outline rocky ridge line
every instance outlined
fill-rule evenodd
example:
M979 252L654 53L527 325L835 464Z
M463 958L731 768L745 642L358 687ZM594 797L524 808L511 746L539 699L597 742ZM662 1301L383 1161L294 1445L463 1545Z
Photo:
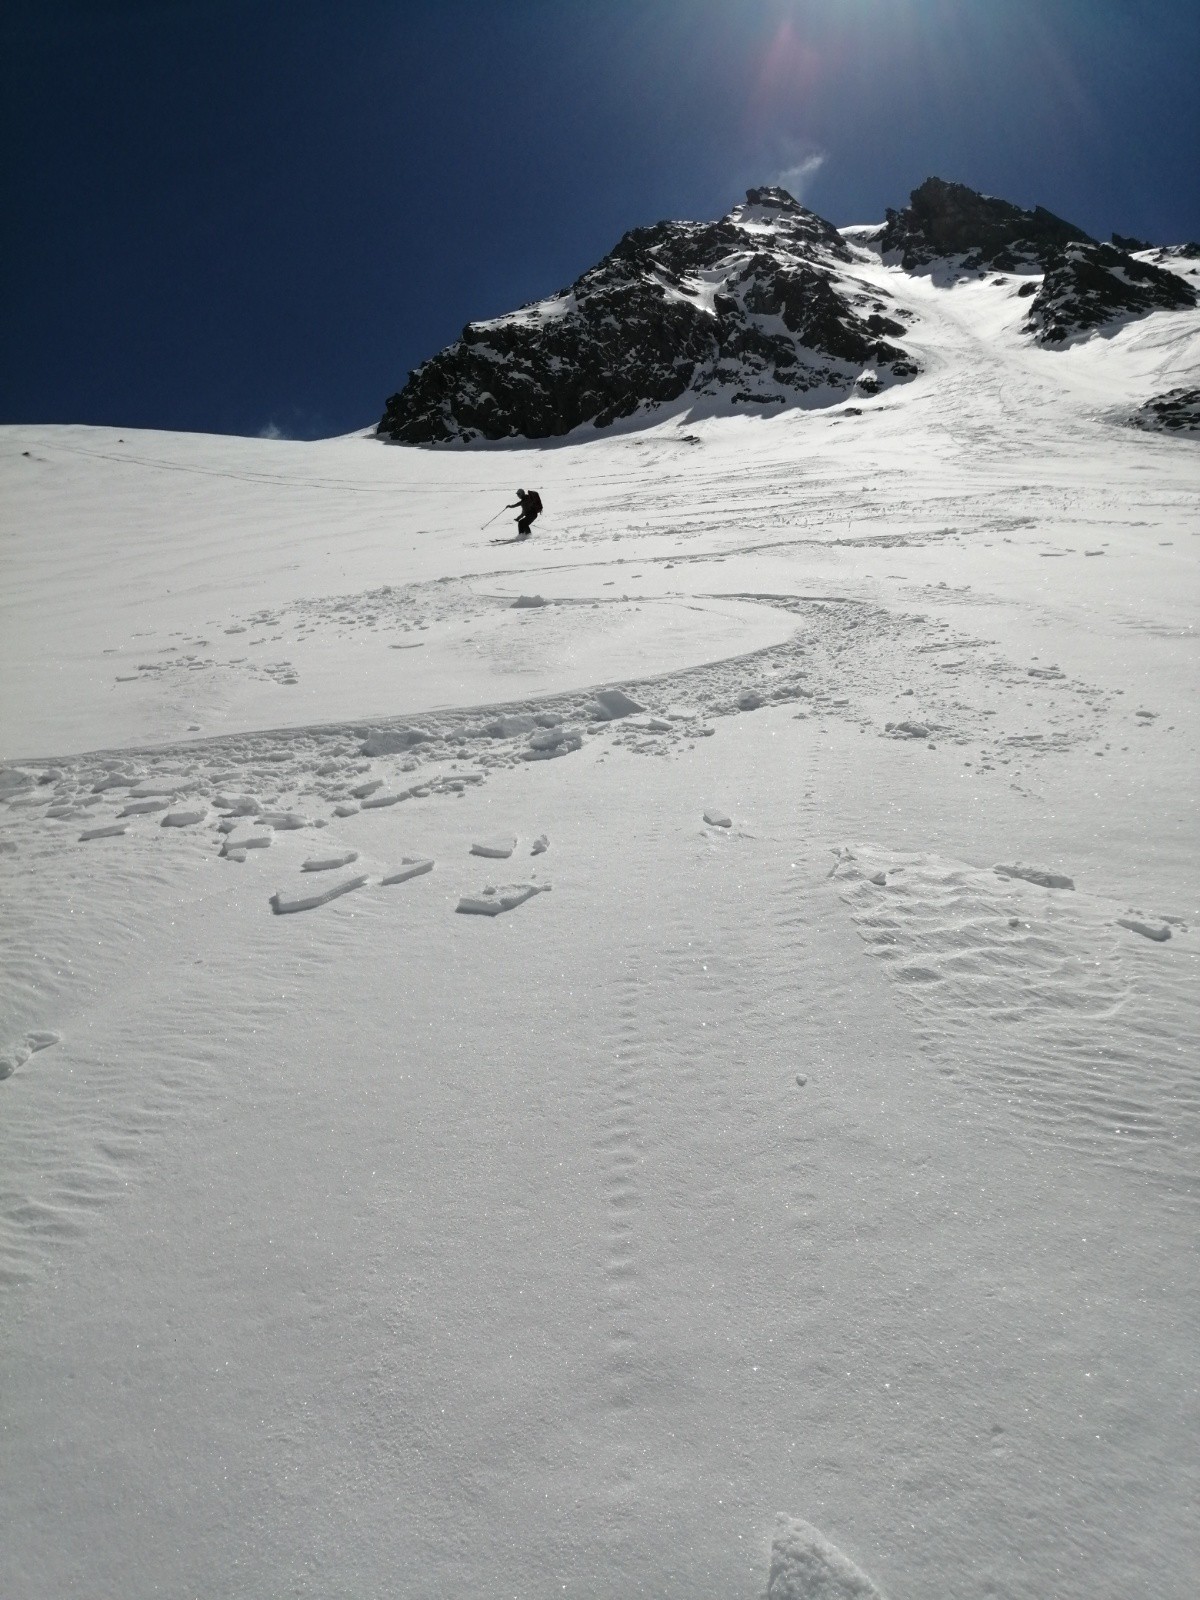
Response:
M629 231L600 263L558 294L497 319L467 324L459 340L414 370L403 390L389 398L378 434L409 443L560 436L587 422L600 427L691 393L712 398L725 393L734 405L781 406L815 390L828 390L830 401L916 375L917 363L897 341L905 335L904 323L878 290L855 277L853 253L835 229L779 188L761 188L716 223L666 222Z
M991 271L1042 273L1041 286L1028 285L1033 296L1025 326L1041 345L1060 345L1099 330L1119 319L1143 316L1154 310L1190 309L1197 304L1196 290L1175 271L1133 255L1134 248L1146 254L1151 247L1117 234L1105 245L1039 205L1031 211L960 185L931 177L911 193L909 206L899 213L889 208L880 243L883 254L911 272L940 263L951 263L960 276Z
M1044 347L1062 346L1153 311L1195 308L1193 246L1155 248L1116 233L1107 245L1039 205L1033 211L932 176L911 193L909 207L889 211L881 229L839 231L776 186L749 190L746 201L715 222L667 221L633 230L569 288L498 318L466 324L460 338L414 370L402 390L390 397L376 431L382 439L417 444L561 437L588 423L597 429L693 395L697 404L770 410L795 404L828 405L914 377L920 365L902 342L912 316L857 270L864 245L911 274L933 269L952 279L995 272L1025 277L1016 293L1031 300L1023 329Z

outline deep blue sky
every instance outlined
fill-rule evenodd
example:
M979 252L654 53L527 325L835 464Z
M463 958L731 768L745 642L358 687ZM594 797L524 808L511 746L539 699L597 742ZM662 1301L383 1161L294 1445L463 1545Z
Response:
M877 220L931 173L1028 205L1040 203L1102 238L1114 229L1163 243L1200 237L1200 5L1194 0L0 0L0 197L6 242L0 254L0 421L86 422L312 438L372 423L411 367L456 336L467 319L494 315L567 284L638 223L723 214L748 186L792 173L806 203L836 223Z

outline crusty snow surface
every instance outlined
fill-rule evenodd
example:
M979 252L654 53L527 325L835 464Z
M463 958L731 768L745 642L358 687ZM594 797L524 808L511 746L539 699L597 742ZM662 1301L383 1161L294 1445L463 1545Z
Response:
M663 412L653 427L533 448L422 452L358 438L303 444L40 426L0 430L0 1326L0 1591L7 1599L314 1596L832 1597L1191 1600L1200 1568L1197 1371L1200 1096L1197 1061L1197 444L1120 424L1150 395L1197 382L1200 314L1160 314L1057 353L1023 339L1017 281L939 286L863 255L861 265L914 309L924 376L875 400L765 418ZM526 544L496 544L480 527L520 487L538 486L548 509Z

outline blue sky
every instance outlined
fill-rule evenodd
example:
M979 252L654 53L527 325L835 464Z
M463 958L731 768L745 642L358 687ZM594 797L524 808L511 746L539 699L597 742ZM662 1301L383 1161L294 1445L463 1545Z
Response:
M877 220L931 173L1058 213L1103 238L1114 229L1164 243L1200 237L1200 7L1191 0L0 0L0 195L8 243L0 254L0 421L83 422L316 438L372 423L410 368L456 336L466 320L496 314L565 285L609 249L628 227L670 217L720 216L751 185L789 175L808 205L836 223Z

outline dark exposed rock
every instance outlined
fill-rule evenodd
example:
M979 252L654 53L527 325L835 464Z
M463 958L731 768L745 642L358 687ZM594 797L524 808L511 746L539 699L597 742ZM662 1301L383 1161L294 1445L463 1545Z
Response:
M936 261L950 261L959 272L1043 270L1041 288L1030 282L1019 287L1018 295L1034 297L1026 326L1042 344L1053 345L1101 328L1118 318L1144 315L1153 310L1186 308L1197 303L1194 291L1174 272L1134 258L1130 251L1148 249L1138 240L1114 234L1114 244L1100 244L1081 230L1039 206L1030 211L959 185L932 177L912 192L910 206L901 212L890 211L880 243L886 260L890 251L907 270L917 270Z
M1062 344L1077 335L1104 327L1116 320L1142 316L1152 311L1187 309L1197 305L1196 291L1175 272L1141 261L1109 244L1073 243L1051 257L1038 293L1031 304L1027 326L1043 345Z
M1022 281L1007 293L1031 300L1024 328L1052 349L1134 316L1196 306L1200 245L1151 247L1121 234L1105 245L1040 206L1028 209L931 177L881 226L837 230L777 186L749 190L745 203L713 222L664 222L632 230L599 263L565 290L499 318L467 324L459 339L413 371L403 389L390 398L376 432L382 437L412 443L558 437L588 422L599 428L676 401L769 411L791 404L827 405L874 393L921 370L904 343L914 313L900 308L857 265L868 251L912 272L937 267L949 278L978 274L1003 288L1012 273ZM1195 431L1195 391L1173 391L1146 404L1133 420L1140 426Z
M1053 252L1074 241L1091 242L1087 234L1040 206L1029 212L1006 201L978 193L966 186L931 177L911 193L909 206L900 212L889 209L880 245L886 254L895 251L905 269L912 270L949 256L966 256L968 268L1012 271L1028 265L1044 263Z
M746 202L715 223L667 222L630 231L600 263L559 294L492 321L467 324L459 340L412 372L404 389L389 399L378 433L412 443L559 436L588 421L599 427L691 392L743 405L778 407L815 390L828 390L830 402L915 375L919 366L900 344L906 327L879 294L853 275L854 254L834 228L777 187L749 190Z
M1154 397L1136 410L1130 420L1136 426L1143 429L1200 435L1200 389L1177 388Z
M1200 243L1194 242L1188 242L1178 245L1161 246L1154 249L1154 259L1162 265L1172 261L1186 261L1200 260Z

